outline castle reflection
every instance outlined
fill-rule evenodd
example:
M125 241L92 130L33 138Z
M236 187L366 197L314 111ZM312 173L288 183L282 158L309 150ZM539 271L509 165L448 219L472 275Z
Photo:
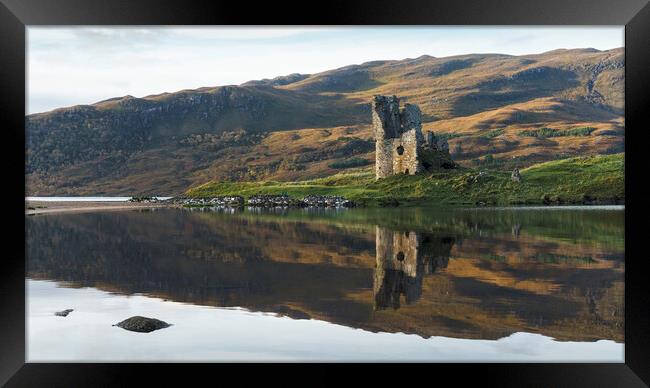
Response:
M518 331L531 331L567 340L623 339L624 313L624 261L623 212L529 211L514 214L499 210L488 213L463 211L429 213L426 209L389 209L310 213L300 210L277 214L240 212L233 214L215 212L163 209L153 212L110 212L50 215L27 218L26 250L28 278L56 281L67 287L93 287L120 294L140 294L177 302L220 307L241 307L254 311L273 312L299 319L317 319L366 330L468 338L498 339Z
M376 267L374 277L374 310L382 310L388 308L398 309L400 305L400 297L404 294L405 303L410 304L420 299L422 292L422 282L425 275L432 274L438 269L447 267L451 249L455 241L454 237L438 237L431 234L418 233L414 231L395 231L376 225Z

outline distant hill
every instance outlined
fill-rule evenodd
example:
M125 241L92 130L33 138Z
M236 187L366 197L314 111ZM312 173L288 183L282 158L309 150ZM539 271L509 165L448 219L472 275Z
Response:
M369 101L374 94L398 95L422 108L425 128L448 138L453 157L466 166L507 170L514 166L525 167L538 162L580 155L619 153L624 149L624 51L619 48L605 51L591 49L557 50L535 55L515 56L496 54L477 54L440 58L425 55L414 59L369 62L310 75L296 74L249 82L240 85L195 89L138 98L130 96L113 98L90 105L75 106L26 116L28 195L131 195L180 194L188 188L213 180L253 181L258 180L301 180L322 177L363 165L359 160L374 164L374 144L371 137ZM341 163L355 157L355 163Z

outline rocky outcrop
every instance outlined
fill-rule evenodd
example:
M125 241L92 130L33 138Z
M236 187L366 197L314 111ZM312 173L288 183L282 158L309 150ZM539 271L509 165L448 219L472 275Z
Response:
M134 316L125 320L113 325L130 331L147 333L150 332L171 326L171 324L165 322L157 319L144 317L140 316Z
M290 84L301 81L309 77L311 75L307 74L294 73L284 76L280 76L270 79L253 80L242 84L242 86L257 86L261 85L274 86L282 86Z

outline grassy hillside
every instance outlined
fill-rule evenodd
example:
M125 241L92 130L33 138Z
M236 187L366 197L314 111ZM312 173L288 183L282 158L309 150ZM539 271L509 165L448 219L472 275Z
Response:
M178 195L189 187L213 180L238 182L267 180L292 181L322 178L343 171L353 171L365 161L374 162L369 101L374 94L394 94L422 108L425 130L431 130L448 138L452 157L465 167L505 171L546 161L582 155L613 154L623 152L624 136L623 106L624 58L622 48L604 51L590 49L558 50L536 55L516 56L496 54L477 54L440 58L424 55L414 59L375 61L314 74L295 74L233 86L210 87L136 98L129 96L109 99L92 105L70 107L27 116L27 188L30 195ZM345 161L356 157L356 166Z
M341 173L325 178L294 182L210 182L187 191L187 195L194 197L205 197L221 195L241 195L245 197L257 194L286 194L298 198L311 194L342 195L364 206L429 205L472 205L482 203L493 205L526 204L624 203L624 153L604 156L579 157L537 164L521 171L522 181L518 183L511 180L508 172L466 169L422 175L399 175L375 181L373 170L365 169L352 173Z

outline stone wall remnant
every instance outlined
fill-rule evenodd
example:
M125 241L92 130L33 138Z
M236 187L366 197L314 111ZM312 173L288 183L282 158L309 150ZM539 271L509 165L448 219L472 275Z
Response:
M521 176L518 168L514 168L511 175L511 180L514 182L521 182Z

